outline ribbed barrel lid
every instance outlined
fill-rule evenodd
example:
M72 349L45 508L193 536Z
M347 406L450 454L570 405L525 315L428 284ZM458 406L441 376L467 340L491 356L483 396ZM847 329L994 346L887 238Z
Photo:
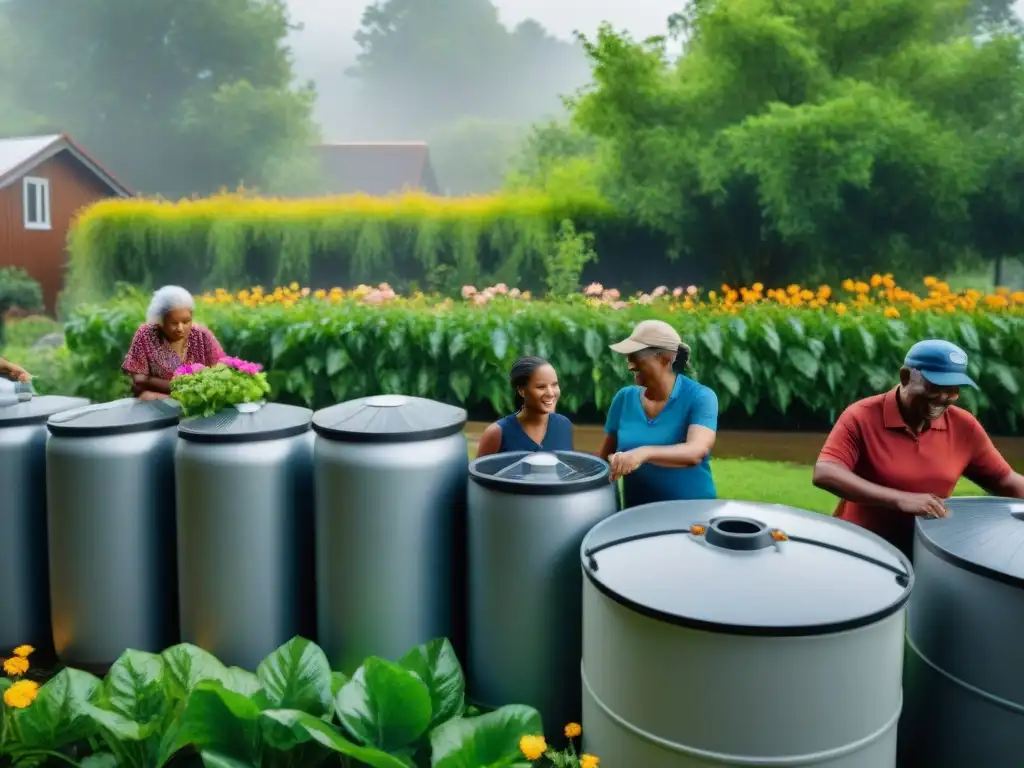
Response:
M131 397L104 403L90 405L50 417L46 425L52 435L64 437L96 437L146 432L174 426L179 422L181 416L179 403L172 399L142 401Z
M269 441L301 435L309 430L313 414L312 410L298 406L270 403L253 412L244 412L231 408L209 417L185 420L180 423L178 429L179 437L190 442L213 443L243 443Z
M665 622L721 633L772 636L802 636L834 633L877 622L904 607L913 586L913 571L907 559L895 548L868 531L836 519L786 507L742 501L711 500L655 503L627 510L596 524L583 541L581 553L584 569L591 583L602 593L631 610Z
M918 539L927 550L956 567L1015 586L1024 587L1024 500L995 497L960 497L945 501L951 517L931 520L918 518L916 526Z
M422 398L400 395L379 395L346 402L317 411L313 416L312 427L319 436L335 441L369 443L395 443L423 441L442 438L462 432L467 420L467 412L462 408Z
M11 400L0 401L0 428L13 427L45 422L55 414L89 405L89 400L85 398L58 396L31 396L25 399L16 393Z
M470 464L469 472L471 479L479 485L493 490L522 495L564 495L582 492L609 485L609 465L597 456L574 452L558 451L554 452L513 452L490 455L476 459Z

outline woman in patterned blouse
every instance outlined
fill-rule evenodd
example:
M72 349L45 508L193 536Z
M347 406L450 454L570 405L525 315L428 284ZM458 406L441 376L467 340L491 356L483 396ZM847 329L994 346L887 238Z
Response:
M213 333L204 327L193 324L194 299L188 291L178 286L164 286L155 292L147 313L147 322L137 330L121 369L132 377L132 394L143 401L169 397L171 378L178 367L187 364L215 365L225 354Z

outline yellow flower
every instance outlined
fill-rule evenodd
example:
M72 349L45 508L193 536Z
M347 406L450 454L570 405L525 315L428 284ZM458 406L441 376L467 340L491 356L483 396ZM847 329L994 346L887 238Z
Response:
M923 283L925 286L930 288L936 285L938 282L937 278L933 276L928 276L924 278Z
M599 768L600 760L597 756L584 753L579 757L580 768Z
M16 682L3 693L3 700L6 705L12 708L21 709L28 707L35 699L38 693L39 686L36 682L28 680L21 680Z
M544 755L547 749L547 745L543 736L535 735L526 735L521 738L520 743L520 749L526 758L532 761L537 760Z
M27 658L35 651L34 647L30 645L21 645L13 649L13 654L18 657Z
M10 676L22 675L28 671L30 665L26 658L19 656L15 656L7 659L3 662L3 668L5 673Z
M564 732L566 737L570 739L576 738L581 735L582 731L580 724L572 722L565 726Z
M842 286L843 290L847 292L854 292L855 288L855 282L851 279L847 279L843 281Z
M884 310L884 317L891 319L895 319L900 317L900 312L894 307L889 307Z

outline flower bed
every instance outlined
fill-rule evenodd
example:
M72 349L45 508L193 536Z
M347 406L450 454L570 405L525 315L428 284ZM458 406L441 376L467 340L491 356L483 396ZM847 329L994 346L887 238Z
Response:
M316 766L341 755L374 768L456 768L473 765L506 765L543 758L559 768L596 768L600 761L593 755L578 755L573 740L580 736L579 724L566 725L567 748L554 752L543 737L539 712L526 705L511 705L483 714L466 705L464 675L448 640L437 640L414 649L395 663L371 656L350 677L331 670L325 653L313 642L297 637L264 658L254 673L225 665L205 651L185 643L156 654L126 650L102 680L80 670L65 669L42 685L25 678L33 648L21 645L3 665L5 676L0 678L0 765L6 756L19 765L42 765L49 757L66 764L103 768L157 768L188 751L198 752L206 766Z
M271 392L261 365L232 357L223 357L216 366L206 367L200 364L183 365L177 369L171 383L171 397L180 403L183 417L211 416L225 409L246 404L258 404Z
M272 397L317 408L372 393L404 393L464 404L480 419L508 412L514 405L506 377L511 362L520 355L537 354L551 359L562 383L561 411L588 420L599 420L615 392L630 380L622 362L606 346L624 337L636 321L657 317L671 322L693 349L694 376L717 390L722 411L750 427L782 422L791 429L827 425L848 402L891 387L908 347L922 338L946 338L966 348L981 394L965 390L960 402L978 414L990 429L1015 434L1024 422L1024 292L956 293L932 278L920 293L898 287L888 275L861 281L851 280L838 288L789 286L777 289L723 287L713 291L663 287L628 299L602 286L591 286L578 296L558 301L539 300L501 284L481 291L467 285L460 300L423 295L399 296L387 286L309 291L295 284L283 289L212 293L201 298L199 319L215 332L227 351L265 364ZM145 296L132 295L78 310L67 325L67 338L84 394L97 400L120 396L126 385L119 369L131 337L144 315Z

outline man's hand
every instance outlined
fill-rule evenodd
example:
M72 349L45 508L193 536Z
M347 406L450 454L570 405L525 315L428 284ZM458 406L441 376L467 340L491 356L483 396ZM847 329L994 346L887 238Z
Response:
M646 460L646 456L643 448L639 448L628 451L615 453L609 456L609 462L611 469L610 478L611 482L615 482L622 477L631 473L641 466Z
M0 358L0 373L4 374L12 380L25 383L29 381L33 378L25 369L9 361Z
M950 516L950 512L945 506L942 499L932 494L922 494L904 493L898 498L896 506L899 511L904 513L931 519L940 518L946 518Z

